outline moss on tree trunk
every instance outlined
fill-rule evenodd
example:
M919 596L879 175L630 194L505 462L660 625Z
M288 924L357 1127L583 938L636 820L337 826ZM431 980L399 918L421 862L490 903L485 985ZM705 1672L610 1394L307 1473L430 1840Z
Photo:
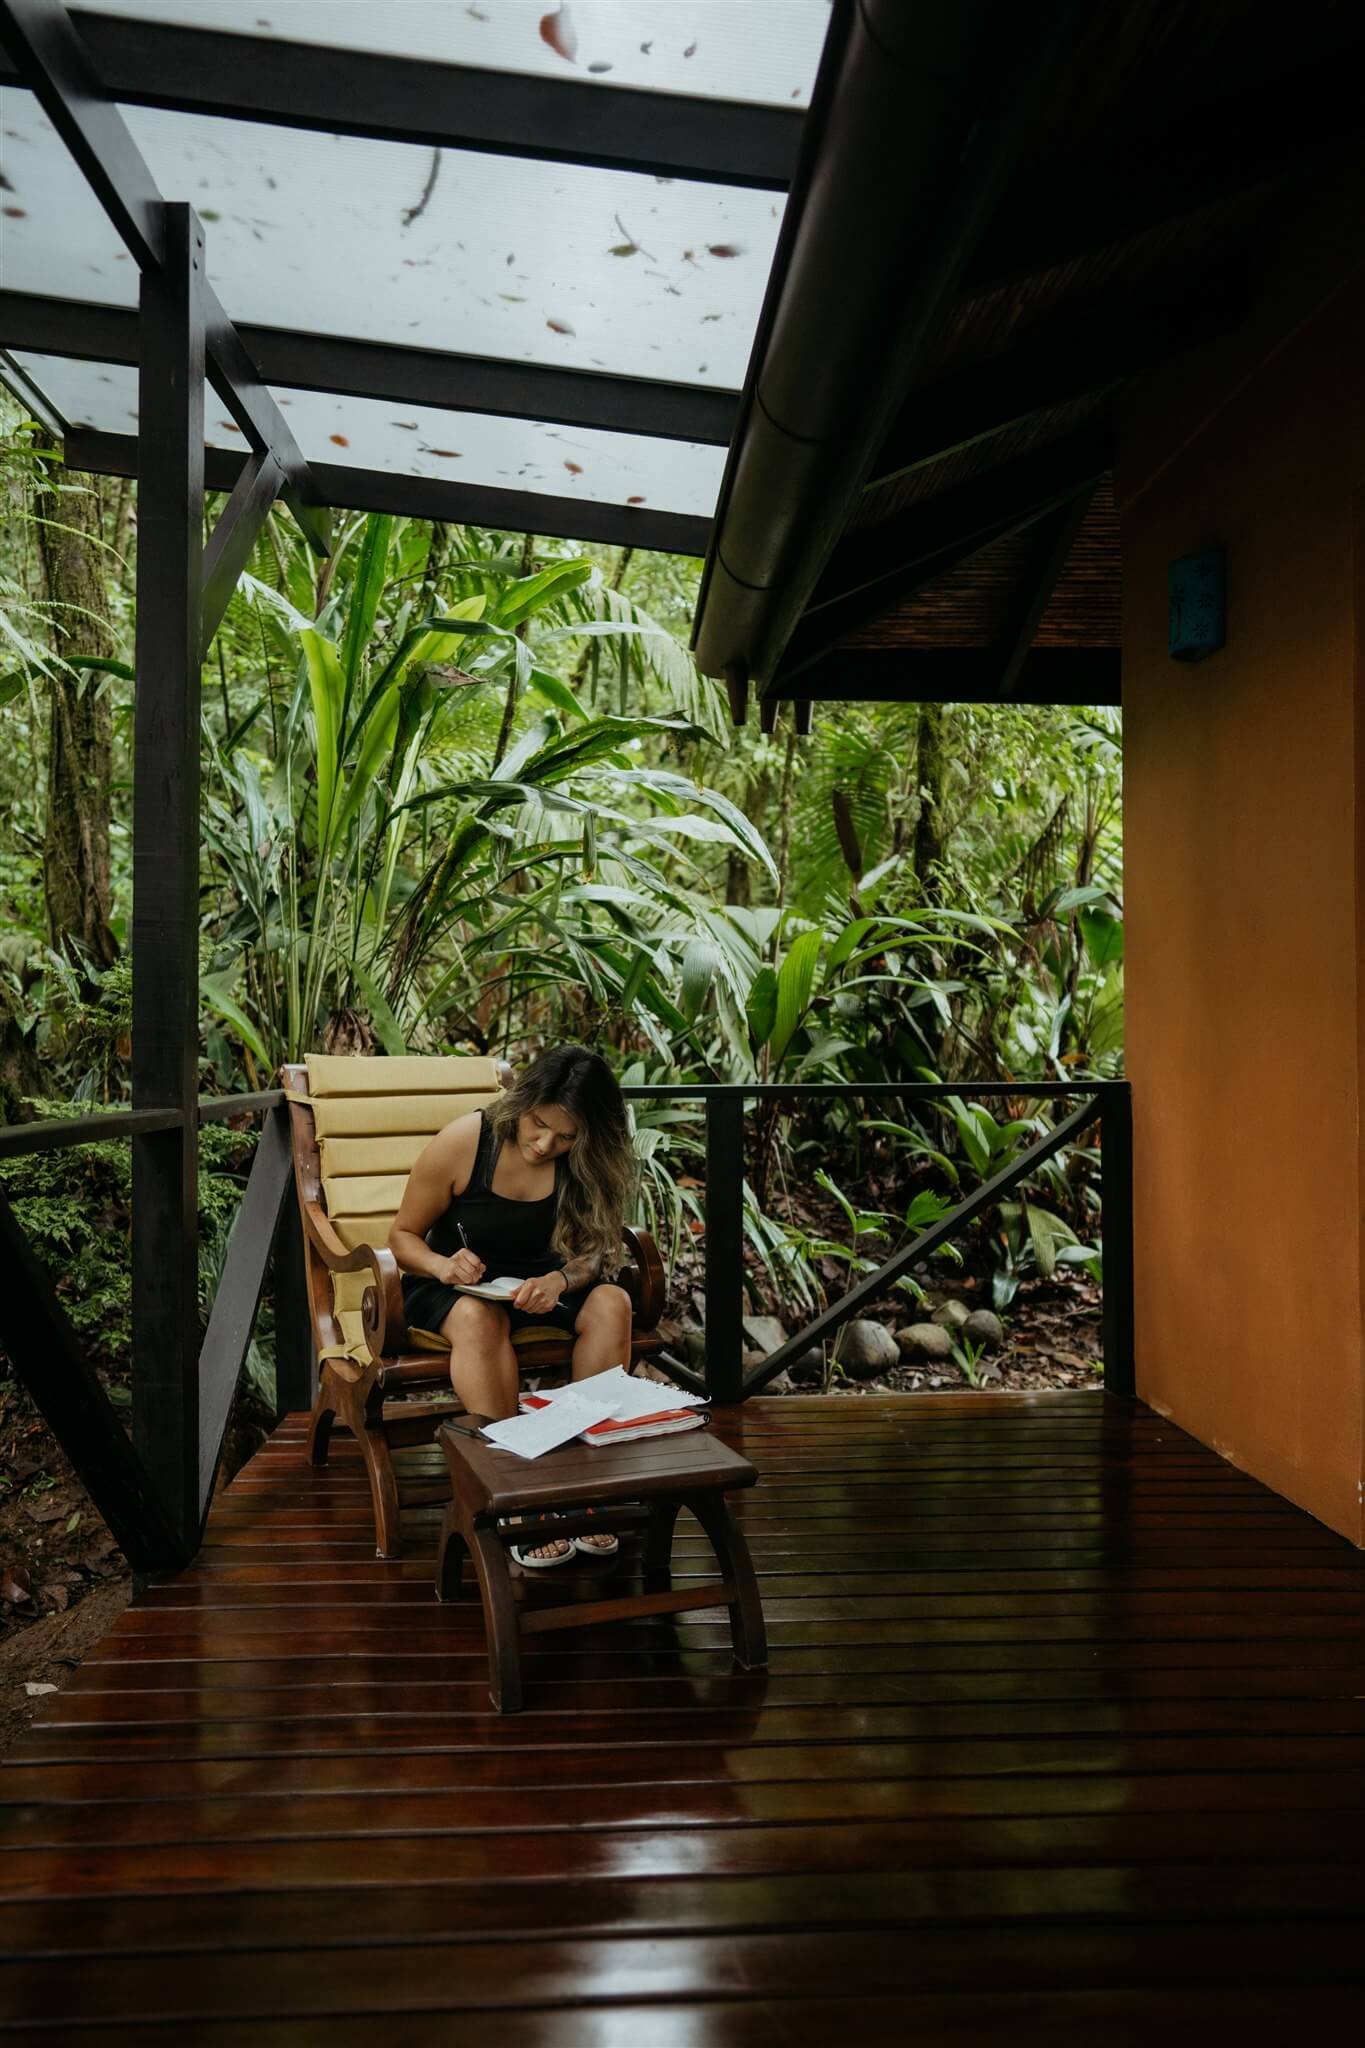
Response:
M111 926L110 834L112 711L104 674L96 670L58 671L49 684L50 710L44 850L44 889L51 939L58 950L73 941L100 966L110 965L119 951ZM52 607L54 648L65 663L82 656L112 658L118 646L104 577L100 509L94 478L71 478L81 488L43 491L37 499L39 549L46 595Z

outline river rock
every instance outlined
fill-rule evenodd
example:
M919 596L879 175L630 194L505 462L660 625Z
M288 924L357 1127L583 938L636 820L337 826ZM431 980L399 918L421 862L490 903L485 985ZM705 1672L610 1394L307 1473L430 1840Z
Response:
M787 1334L781 1321L776 1316L762 1315L745 1315L742 1319L742 1327L748 1348L766 1357L778 1349L786 1340Z
M1003 1345L1004 1331L1002 1321L991 1311L979 1309L970 1312L961 1328L960 1335L963 1342L982 1347L987 1351L995 1351Z
M956 1299L947 1299L934 1311L931 1319L934 1324L955 1333L966 1323L971 1312L964 1303Z
M895 1333L895 1342L902 1357L908 1359L930 1359L947 1361L951 1355L953 1338L951 1332L934 1321L905 1327Z
M855 1319L844 1325L838 1335L837 1360L847 1377L856 1380L873 1379L900 1363L900 1353L894 1337L881 1323L870 1319Z

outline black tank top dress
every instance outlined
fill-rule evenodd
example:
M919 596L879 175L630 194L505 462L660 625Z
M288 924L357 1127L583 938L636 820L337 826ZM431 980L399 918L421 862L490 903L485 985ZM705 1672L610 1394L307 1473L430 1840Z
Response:
M513 1198L495 1194L492 1184L502 1143L481 1111L481 1128L475 1160L468 1185L426 1233L425 1243L441 1257L451 1257L463 1247L457 1226L462 1224L471 1250L483 1261L487 1280L506 1275L537 1277L563 1266L564 1256L550 1249L556 1208L567 1169L557 1160L555 1191L538 1201ZM409 1327L436 1333L460 1296L455 1289L426 1275L402 1275L404 1306ZM538 1313L503 1304L513 1331L526 1326L553 1326L573 1334L578 1313L590 1288L564 1293L554 1308Z

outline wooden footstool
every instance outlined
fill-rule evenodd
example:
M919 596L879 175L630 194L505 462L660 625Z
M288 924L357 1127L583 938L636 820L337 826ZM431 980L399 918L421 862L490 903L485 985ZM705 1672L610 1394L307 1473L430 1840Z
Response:
M619 1619L728 1605L734 1658L743 1669L762 1669L768 1658L760 1598L748 1547L724 1497L730 1490L753 1485L759 1477L751 1463L716 1440L708 1429L599 1448L576 1441L529 1462L448 1424L437 1432L449 1465L452 1489L437 1553L436 1592L443 1601L464 1597L464 1555L472 1556L486 1623L492 1704L500 1712L516 1712L522 1705L520 1637ZM516 1601L508 1551L511 1545L534 1547L558 1537L638 1528L645 1530L645 1590L596 1601L527 1607ZM692 1591L672 1590L669 1584L672 1538L678 1512L690 1508L710 1540L725 1583ZM508 1517L528 1517L521 1526L505 1526ZM539 1575L552 1583L554 1569Z

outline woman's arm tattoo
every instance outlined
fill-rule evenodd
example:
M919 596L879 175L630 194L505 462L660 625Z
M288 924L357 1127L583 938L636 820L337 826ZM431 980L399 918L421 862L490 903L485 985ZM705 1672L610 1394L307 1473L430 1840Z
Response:
M601 1252L580 1254L563 1262L562 1269L565 1277L565 1292L576 1291L594 1282L601 1276L604 1261Z

